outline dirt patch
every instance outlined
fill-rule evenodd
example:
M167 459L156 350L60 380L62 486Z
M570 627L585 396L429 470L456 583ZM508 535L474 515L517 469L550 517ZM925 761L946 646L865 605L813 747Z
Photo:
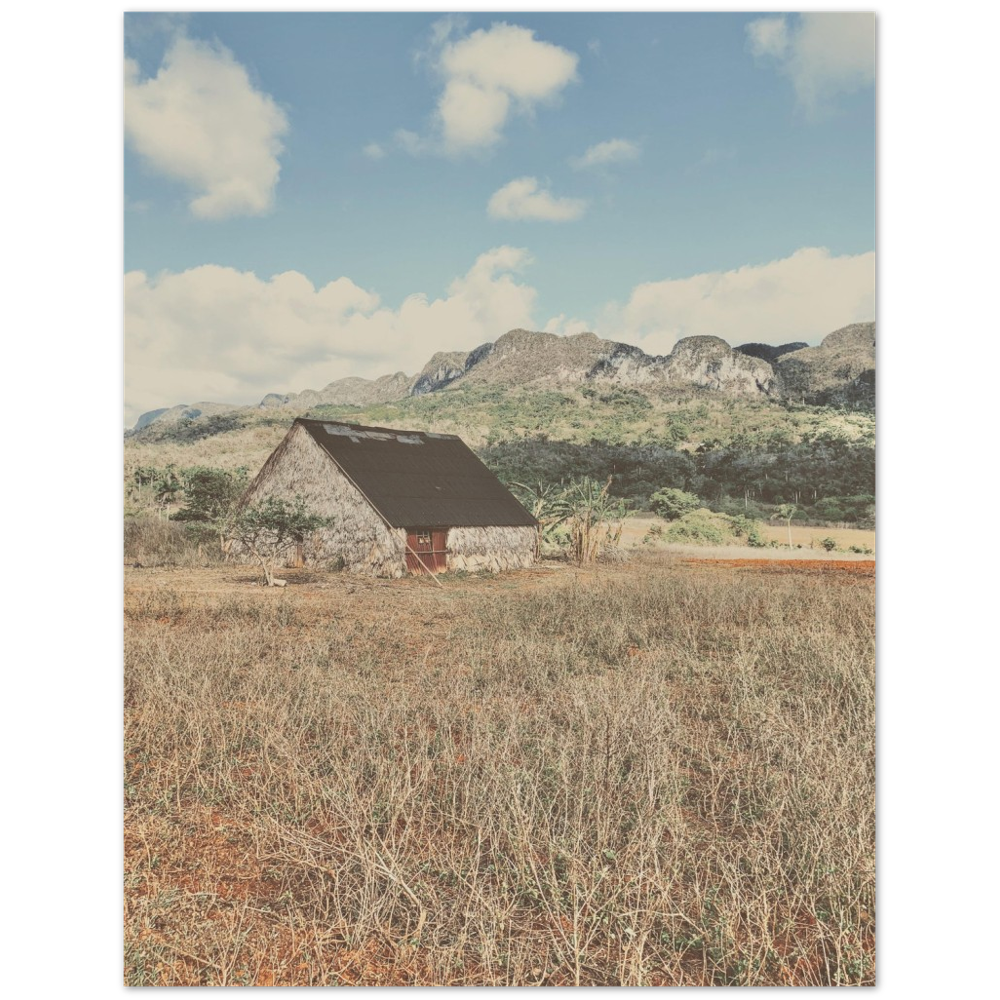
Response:
M875 576L875 560L797 559L734 559L684 558L684 563L692 563L736 569L747 569L759 572L848 573L859 576Z

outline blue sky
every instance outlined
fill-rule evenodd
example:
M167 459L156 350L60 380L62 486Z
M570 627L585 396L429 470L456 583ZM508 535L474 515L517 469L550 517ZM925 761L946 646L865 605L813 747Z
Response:
M586 329L666 354L681 335L716 334L732 342L818 340L837 326L874 317L875 165L874 19L871 15L657 14L232 14L126 16L125 123L126 419L154 407L204 399L249 403L267 392L317 388L343 375L417 370L435 350L468 349L517 325L569 334Z

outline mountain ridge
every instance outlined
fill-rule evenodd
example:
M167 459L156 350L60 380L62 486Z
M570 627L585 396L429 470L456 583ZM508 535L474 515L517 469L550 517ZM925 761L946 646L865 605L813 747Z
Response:
M468 352L438 352L412 377L401 371L371 379L352 375L329 383L321 390L306 389L298 393L267 393L258 404L237 405L206 402L162 408L142 414L129 434L151 426L251 409L285 409L298 414L320 405L372 405L455 389L464 385L547 389L576 387L590 384L632 389L647 395L658 395L681 389L698 389L734 397L796 400L809 403L874 408L875 322L850 324L828 334L813 348L801 341L775 347L752 342L734 347L720 337L704 336L681 338L668 355L649 355L637 346L599 338L592 331L566 336L517 328Z

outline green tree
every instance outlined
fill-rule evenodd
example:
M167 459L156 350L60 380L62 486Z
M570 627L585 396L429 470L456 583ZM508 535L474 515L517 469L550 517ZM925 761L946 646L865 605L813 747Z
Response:
M274 564L293 545L304 540L310 534L333 523L333 519L317 515L308 508L305 498L297 494L292 501L271 497L236 507L227 519L226 530L227 537L247 550L260 563L267 586L284 586L286 581L274 578Z
M228 518L246 488L248 470L244 466L232 471L209 467L200 466L183 470L185 505L172 516L173 520L192 522L214 531L218 536L221 548L224 544Z
M702 501L695 494L672 488L665 488L653 494L650 499L651 508L660 516L668 520L676 520L689 513L702 507Z
M147 496L151 495L155 507L160 516L172 506L178 499L184 488L183 480L175 465L171 463L162 469L150 466L140 466L133 472L133 479L136 485L142 489L148 490Z

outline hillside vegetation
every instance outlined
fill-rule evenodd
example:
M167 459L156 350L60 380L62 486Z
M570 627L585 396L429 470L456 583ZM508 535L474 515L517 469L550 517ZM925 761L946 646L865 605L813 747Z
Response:
M726 397L708 392L679 393L667 398L648 397L633 389L586 386L562 391L463 386L452 390L366 406L320 406L308 411L309 416L349 422L459 434L506 483L553 484L585 476L601 480L612 478L611 494L629 501L633 509L648 509L650 495L666 486L688 490L718 510L739 506L746 515L767 516L770 506L794 502L802 515L837 522L860 520L873 501L875 481L874 416L870 411ZM231 413L151 425L125 439L126 481L133 510L140 500L131 480L139 467L245 467L254 474L287 431L293 417L278 409L246 409Z

